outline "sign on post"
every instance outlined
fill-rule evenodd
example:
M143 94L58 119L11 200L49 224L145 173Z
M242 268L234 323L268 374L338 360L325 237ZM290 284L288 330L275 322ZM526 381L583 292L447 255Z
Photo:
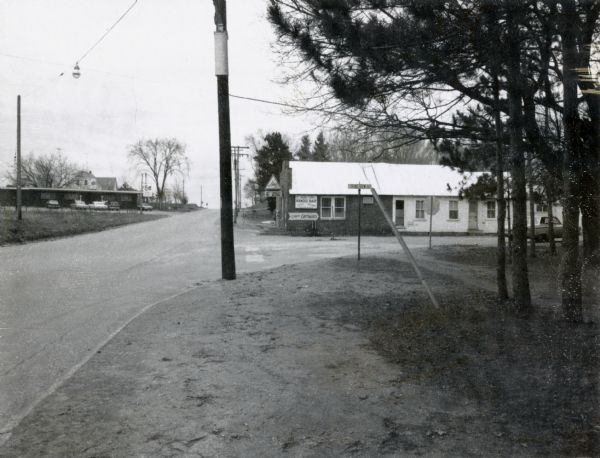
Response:
M357 190L366 189L371 189L371 185L369 184L362 184L358 183L360 184L348 184L348 189L359 189Z
M425 201L424 209L427 214L434 215L438 213L440 208L440 202L439 198L433 197L431 197Z
M348 184L348 189L358 189L358 218L357 251L357 260L360 261L361 236L361 210L362 206L361 195L361 189L371 189L371 185L358 183L356 184Z

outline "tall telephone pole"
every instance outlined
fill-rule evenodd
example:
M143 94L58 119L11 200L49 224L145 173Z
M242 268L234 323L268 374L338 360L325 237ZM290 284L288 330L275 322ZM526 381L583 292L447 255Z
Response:
M246 146L232 146L232 152L234 159L235 191L235 197L234 224L237 223L237 218L241 205L241 195L242 195L240 187L240 156L247 156L249 155L240 153L240 150L245 149L250 149Z
M17 97L17 138L16 161L17 170L16 173L16 202L17 220L22 220L22 197L21 154L21 97L19 94Z
M221 221L221 252L222 278L226 280L232 280L236 278L233 224L232 197L231 154L231 143L229 101L228 56L227 42L226 5L226 0L213 0L215 11L215 20L216 30L214 34L215 48L215 72L217 79L218 118L219 131L220 177Z

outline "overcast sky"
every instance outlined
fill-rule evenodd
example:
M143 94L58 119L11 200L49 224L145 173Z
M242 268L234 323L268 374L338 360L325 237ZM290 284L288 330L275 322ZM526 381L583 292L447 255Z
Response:
M139 0L130 12L97 47L80 62L81 78L75 79L71 76L73 65L132 4L134 0L0 0L0 182L4 182L4 171L12 166L16 142L16 94L22 94L22 153L50 153L60 148L66 156L90 170L97 176L116 176L120 184L124 177L139 182L139 175L134 172L126 157L127 146L142 138L175 137L185 143L192 165L190 178L186 182L186 190L192 201L199 202L202 184L204 201L214 208L219 206L216 80L214 73L213 18L214 10L212 0ZM283 101L289 100L291 90L274 82L280 76L277 57L270 48L275 38L265 18L267 0L228 0L230 90L232 94ZM260 130L267 132L277 130L295 139L304 133L313 133L318 121L286 115L276 106L238 100L231 98L232 145L243 145L246 137ZM248 163L241 174L248 176L253 174Z

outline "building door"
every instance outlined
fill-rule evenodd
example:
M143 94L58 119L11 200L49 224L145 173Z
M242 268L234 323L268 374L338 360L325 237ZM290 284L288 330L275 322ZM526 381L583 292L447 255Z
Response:
M404 227L404 200L395 200L394 215L394 222L396 226Z
M469 200L469 210L468 231L478 231L478 200Z

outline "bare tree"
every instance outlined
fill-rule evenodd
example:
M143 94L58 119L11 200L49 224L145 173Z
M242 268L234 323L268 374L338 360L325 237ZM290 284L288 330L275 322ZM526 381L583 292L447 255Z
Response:
M329 149L331 160L343 162L383 162L413 164L435 164L439 162L437 153L431 143L425 140L404 142L400 140L398 135L394 135L383 132L374 132L368 135L364 135L351 128L341 127L329 136Z
M188 203L188 198L185 192L185 181L180 181L176 179L172 186L172 195L175 202L176 203L184 205Z
M252 206L256 206L259 195L258 190L258 186L255 179L248 179L244 186L244 193L246 197L247 198L251 200L252 204Z
M129 159L134 162L140 171L147 171L152 175L156 188L157 197L160 204L163 202L165 195L165 186L167 178L175 174L186 175L189 171L189 160L186 155L185 146L176 139L172 138L159 138L155 139L140 140L129 148L128 155Z
M76 164L70 161L60 153L55 153L37 156L32 153L22 160L21 167L22 183L26 186L46 188L62 188L67 186L72 182L79 168ZM15 171L10 171L5 174L9 184L16 185L16 175Z

